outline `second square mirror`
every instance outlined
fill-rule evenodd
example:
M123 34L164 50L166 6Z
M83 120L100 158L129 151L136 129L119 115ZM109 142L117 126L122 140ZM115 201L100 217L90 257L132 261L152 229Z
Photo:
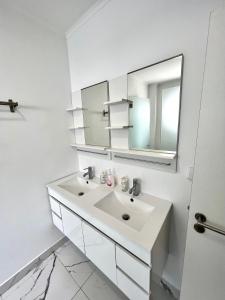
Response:
M178 132L179 122L180 100L182 76L183 54L170 59L129 73L128 76L128 99L133 101L133 107L130 111L130 124L134 125L129 131L129 144L131 149L142 150L170 151L175 152L177 151Z

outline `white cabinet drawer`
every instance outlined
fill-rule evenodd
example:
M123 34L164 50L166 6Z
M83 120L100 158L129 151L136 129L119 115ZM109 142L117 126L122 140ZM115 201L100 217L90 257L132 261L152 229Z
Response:
M72 212L63 206L61 206L62 219L64 231L64 233L82 252L84 252L84 244L82 228L82 223L81 218L80 218Z
M91 226L84 222L83 223L83 229L85 248L86 256L113 282L116 283L116 272L115 251L115 243L113 242L108 238L97 230Z
M117 284L118 286L125 295L131 300L148 300L150 299L150 295L148 294L137 285L129 278L122 272L118 269L117 270Z
M125 250L120 247L120 246L116 245L116 262L118 267L131 278L136 282L148 293L150 292L150 267L149 267L142 262L137 258Z
M50 202L51 210L57 214L57 215L61 217L61 215L60 204L50 196L49 197Z
M63 232L63 226L62 221L53 211L52 214L53 223L59 230Z

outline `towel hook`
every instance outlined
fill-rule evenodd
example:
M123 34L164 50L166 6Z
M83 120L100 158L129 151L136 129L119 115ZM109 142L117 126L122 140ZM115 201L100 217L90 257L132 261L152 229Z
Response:
M18 102L15 102L11 99L7 100L9 101L0 101L0 105L9 106L11 112L13 113L15 112L15 108L18 107Z

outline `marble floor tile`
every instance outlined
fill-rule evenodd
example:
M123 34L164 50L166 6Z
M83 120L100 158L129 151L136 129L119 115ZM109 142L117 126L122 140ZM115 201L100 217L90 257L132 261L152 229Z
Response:
M88 278L94 271L96 268L88 259L88 258L81 253L73 244L69 243L68 243L62 247L58 250L56 252L57 257L58 257L64 266L78 284L80 286L82 286Z
M0 297L0 300L107 300L127 300L127 298L85 257L71 242L67 242L46 259L38 263L33 270L32 270ZM174 300L174 298L160 286L153 284L151 300Z
M88 300L88 297L84 294L82 290L78 290L80 291L71 299L74 300Z
M9 289L16 283L17 275L14 275L13 278L10 279L0 287L0 300L2 299L1 296L6 291ZM29 272L25 272L27 273L23 274L20 279L21 279Z
M99 271L95 271L83 286L82 289L86 295L87 295L90 300L127 300L127 298L101 273Z
M55 254L53 254L47 259L39 266L32 271L2 296L2 300L39 300L43 299L50 300L69 300L76 294L79 289L79 287L72 278L67 271L63 266Z
M82 286L94 271L95 269L94 265L92 263L88 262L82 262L81 264L69 266L66 266L66 268L78 284L80 286Z
M151 300L175 300L175 299L171 294L170 295L168 291L164 290L162 286L159 285L154 282L151 282Z
M76 247L70 242L67 242L57 250L56 249L55 253L61 261L63 264L67 265L71 263L79 263L88 260L86 256Z
M34 283L33 275L33 271L31 271L23 278L13 286L6 292L2 295L2 300L19 299L24 295L30 290Z

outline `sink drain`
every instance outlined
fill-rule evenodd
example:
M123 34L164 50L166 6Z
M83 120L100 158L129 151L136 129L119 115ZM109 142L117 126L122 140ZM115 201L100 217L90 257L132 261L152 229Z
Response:
M127 221L128 219L129 221L130 217L128 214L123 214L122 217L122 219Z
M83 196L84 194L84 192L80 192L79 191L78 196Z

